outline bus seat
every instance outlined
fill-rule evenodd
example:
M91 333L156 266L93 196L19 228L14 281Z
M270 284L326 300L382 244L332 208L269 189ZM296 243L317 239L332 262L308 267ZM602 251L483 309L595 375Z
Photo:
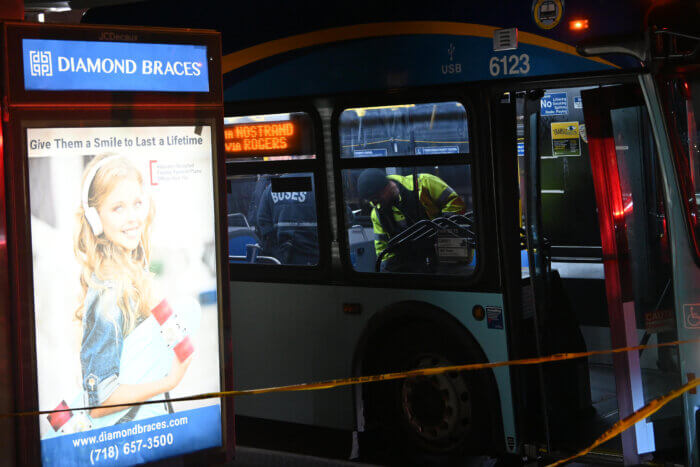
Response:
M357 271L362 272L373 272L375 267L376 259L376 255L374 243L374 236L373 229L359 225L353 225L348 231L350 257L353 268Z
M260 239L252 227L234 227L228 226L228 236L229 256L240 256L245 257L246 253L246 245L251 244L260 244Z

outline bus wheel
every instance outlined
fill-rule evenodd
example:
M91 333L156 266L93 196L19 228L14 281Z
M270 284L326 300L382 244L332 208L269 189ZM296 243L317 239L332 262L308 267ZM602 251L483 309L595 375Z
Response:
M463 372L449 372L433 375L424 375L367 385L364 395L364 404L367 430L375 432L372 438L382 441L371 443L390 457L401 456L414 462L436 464L456 460L468 454L485 454L493 451L493 416L497 421L500 413L498 402L492 403L496 392L489 370ZM456 365L479 361L479 352L452 332L445 332L444 328L428 323L414 323L415 325L395 330L381 339L382 344L374 348L371 356L367 355L367 374L372 374Z
M400 395L401 412L405 425L420 442L428 449L448 452L458 448L473 425L472 412L473 399L465 379L457 371L432 375L412 377L402 380ZM429 368L454 365L439 354L425 354L418 357L412 368Z

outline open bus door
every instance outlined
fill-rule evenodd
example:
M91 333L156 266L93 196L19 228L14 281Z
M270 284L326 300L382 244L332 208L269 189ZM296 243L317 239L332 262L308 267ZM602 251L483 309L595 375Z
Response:
M523 285L523 301L529 301L529 308L533 313L534 346L537 356L542 356L544 344L542 334L545 310L548 309L547 300L549 296L548 292L547 275L550 270L549 265L543 254L546 248L542 232L541 203L541 186L537 138L538 132L540 91L530 91L524 97L524 123L525 144L522 168L524 180L523 191L522 217L526 240L527 266L527 277ZM543 366L538 364L535 375L532 371L530 377L537 380L536 386L540 388L540 395L544 440L547 447L547 451L551 451L549 418L548 395L551 389L546 386Z
M636 83L593 88L581 92L600 231L611 342L614 349L647 343L653 335L659 344L677 339L669 248L663 185L650 123L640 88ZM682 384L677 350L671 347L616 354L613 359L617 403L621 420L653 399ZM639 464L647 453L674 452L673 458L683 452L682 437L678 436L682 421L680 402L676 401L656 414L622 433L622 452L625 464Z
M677 337L673 294L678 282L672 281L669 236L666 219L666 189L669 185L662 173L641 89L632 79L621 79L622 84L544 89L531 89L517 94L518 116L524 147L519 151L522 220L527 246L523 256L522 305L531 336L523 356L556 354L676 341ZM547 445L547 451L563 453L590 443L615 422L681 384L678 353L674 346L615 356L598 356L532 368L525 377L527 387L537 387L538 391L528 391L526 415L531 425L525 438ZM681 401L676 401L621 436L601 446L595 454L623 458L626 464L638 463L652 456L675 460L684 459ZM557 116L544 105L555 98L567 99L569 110Z

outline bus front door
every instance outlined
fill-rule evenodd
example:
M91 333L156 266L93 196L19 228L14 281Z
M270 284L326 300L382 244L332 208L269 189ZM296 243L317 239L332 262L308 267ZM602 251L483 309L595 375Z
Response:
M605 292L612 348L620 348L649 343L661 343L677 340L676 323L663 183L650 123L640 88L636 83L598 87L581 91L586 137L594 186L605 280ZM617 405L620 420L654 399L679 386L681 382L677 347L664 347L616 354L613 359ZM622 433L622 451L625 464L635 464L654 454L663 453L667 460L684 459L683 437L679 436L682 426L682 405L676 400L654 415Z
M523 335L523 357L671 342L678 338L670 251L672 247L667 226L665 187L651 125L639 84L631 77L609 85L584 84L577 86L540 88L517 92L518 158L522 212L520 216L527 246L522 256L521 294L524 323L530 323L531 335ZM564 453L584 448L614 424L652 400L681 385L682 362L675 346L609 355L601 355L538 367L523 378L526 387L539 389L526 391L527 418L541 412L545 417L538 431L525 438L547 445L548 451ZM677 400L614 439L600 446L596 453L620 457L629 466L653 457L683 462L685 453L682 401Z

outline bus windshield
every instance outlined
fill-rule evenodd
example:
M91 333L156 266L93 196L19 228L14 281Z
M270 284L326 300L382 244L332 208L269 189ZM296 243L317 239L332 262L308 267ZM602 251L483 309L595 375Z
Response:
M668 87L667 114L672 138L675 144L676 162L686 204L686 214L692 239L698 259L700 256L700 133L698 129L697 119L700 112L700 77L697 72L692 76L679 76L669 80Z

